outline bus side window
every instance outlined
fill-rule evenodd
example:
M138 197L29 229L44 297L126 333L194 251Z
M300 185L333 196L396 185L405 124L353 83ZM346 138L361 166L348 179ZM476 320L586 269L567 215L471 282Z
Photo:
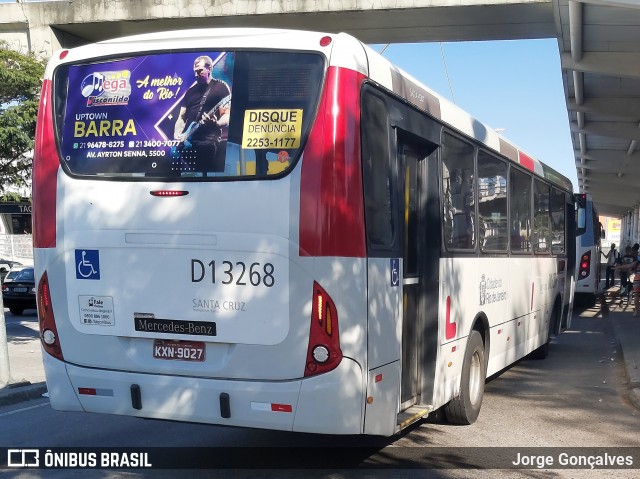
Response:
M532 203L531 197L532 191L532 176L512 166L510 170L509 192L510 210L511 236L511 252L517 252L528 253L532 251L531 238L531 221L532 215L531 211Z
M551 232L549 208L550 204L550 199L549 186L536 178L534 181L534 193L533 197L534 201L534 225L532 233L533 245L535 253L549 253L551 246Z
M444 240L448 248L457 249L475 249L475 227L474 156L474 147L470 144L445 133L443 140L442 153L442 175L444 215Z
M390 135L388 115L388 110L384 100L368 90L362 101L362 145L363 183L365 203L366 233L370 256L397 254L392 252L396 244L396 234L393 211L393 195L392 187L393 181L392 160L389 146L390 142Z
M506 162L482 150L479 150L477 163L478 177L478 200L479 236L480 247L482 251L493 251L506 253L508 246L507 190L508 166Z
M551 214L551 227L552 237L551 242L552 254L563 254L565 251L565 200L564 193L556 188L552 187L551 192L550 210Z

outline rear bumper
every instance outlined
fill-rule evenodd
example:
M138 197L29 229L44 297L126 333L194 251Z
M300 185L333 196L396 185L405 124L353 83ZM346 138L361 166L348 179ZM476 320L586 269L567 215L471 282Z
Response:
M358 364L346 357L334 371L316 377L299 380L271 382L263 381L237 381L142 374L85 368L61 362L43 352L45 368L52 407L59 410L83 411L169 420L277 430L334 434L361 434L363 421L364 387L362 372ZM131 389L132 384L140 387L141 409L133 409ZM225 392L229 398L230 417L222 418L220 397Z

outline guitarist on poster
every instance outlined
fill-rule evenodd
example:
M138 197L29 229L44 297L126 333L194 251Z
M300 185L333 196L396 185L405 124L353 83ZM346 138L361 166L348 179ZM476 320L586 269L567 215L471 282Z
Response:
M224 172L224 151L217 152L221 145L222 127L228 126L230 113L230 89L226 82L212 78L213 60L207 56L199 56L194 62L194 72L197 82L188 89L182 101L178 117L175 124L174 139L179 140L180 144L172 150L172 154L180 158L184 171L191 169L196 172Z

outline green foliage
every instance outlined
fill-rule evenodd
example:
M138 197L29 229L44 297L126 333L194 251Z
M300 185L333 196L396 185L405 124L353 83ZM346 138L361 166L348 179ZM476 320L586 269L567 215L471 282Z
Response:
M15 203L24 202L26 198L22 198L20 194L15 192L6 192L1 196L0 197L0 203Z
M6 43L0 41L0 195L6 193L8 189L28 185L31 177L32 155L33 143L39 100L39 96L45 63L33 54L23 54L10 49Z

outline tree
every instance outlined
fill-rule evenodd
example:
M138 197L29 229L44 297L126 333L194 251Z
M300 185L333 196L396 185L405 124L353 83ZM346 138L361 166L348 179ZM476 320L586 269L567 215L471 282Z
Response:
M0 195L5 195L11 191L11 187L30 186L32 159L32 153L41 84L44 72L45 62L32 53L24 54L11 49L6 42L0 42Z

